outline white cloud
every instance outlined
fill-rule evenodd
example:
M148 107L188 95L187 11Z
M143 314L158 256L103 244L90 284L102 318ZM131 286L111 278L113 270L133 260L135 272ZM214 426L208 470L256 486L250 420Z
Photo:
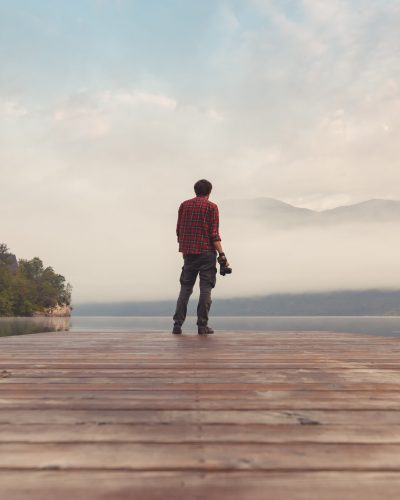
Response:
M224 118L223 115L214 109L210 109L208 110L207 111L207 116L213 120L219 122L223 121Z
M217 21L221 21L222 26L230 33L236 32L240 26L240 22L234 11L228 3L221 4L220 13L220 17Z
M56 109L53 113L53 119L56 126L64 132L67 132L78 138L100 138L106 136L110 130L110 123L107 117L102 111L91 108L68 106L67 106Z
M182 123L192 120L198 124L202 122L206 123L213 122L218 123L224 120L222 113L211 107L198 106L190 104L181 104L175 99L166 95L152 93L141 90L120 89L116 90L106 89L94 92L84 90L70 96L53 110L52 117L54 125L64 133L69 133L72 137L81 139L90 138L102 138L112 133L119 134L118 126L125 129L128 124L134 129L139 126L143 131L153 127L156 123L174 127L187 127ZM183 130L178 133L188 133Z
M400 180L397 147L400 124L399 99L400 67L398 61L400 50L397 26L400 22L400 11L394 2L377 2L367 0L359 10L352 2L337 0L330 2L307 0L296 3L297 12L288 11L289 3L276 0L254 0L253 3L265 20L265 25L243 32L238 47L231 46L214 59L218 77L230 82L227 92L219 95L230 141L235 144L234 153L225 157L225 165L241 165L244 181L240 187L248 193L265 194L285 199L294 199L300 196L312 200L314 195L325 196L329 200L347 193L350 199L356 201L373 197L386 197L389 192L400 198ZM265 159L265 149L281 151L277 161L266 163ZM248 150L252 150L252 161L248 156Z
M18 118L27 116L29 113L26 107L22 103L17 100L11 99L3 99L2 100L0 96L0 116L11 117Z
M139 105L152 106L163 109L170 110L175 110L177 106L176 100L161 94L157 94L141 91L118 90L118 91L105 90L97 93L94 97L98 102L107 107L122 106L126 105L129 106L135 106Z

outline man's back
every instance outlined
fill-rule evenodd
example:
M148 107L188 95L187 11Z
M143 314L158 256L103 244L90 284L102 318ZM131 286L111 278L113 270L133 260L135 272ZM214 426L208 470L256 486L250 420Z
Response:
M185 201L180 205L176 230L179 244L179 251L185 254L198 254L215 251L214 245L214 241L220 241L219 230L219 214L217 205L209 201L207 196L196 196L196 197Z

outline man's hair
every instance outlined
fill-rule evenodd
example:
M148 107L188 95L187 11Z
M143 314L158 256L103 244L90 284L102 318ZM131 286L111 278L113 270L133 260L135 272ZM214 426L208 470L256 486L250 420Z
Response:
M210 194L212 189L212 184L208 180L202 179L198 181L197 181L194 186L194 190L197 196L206 196Z

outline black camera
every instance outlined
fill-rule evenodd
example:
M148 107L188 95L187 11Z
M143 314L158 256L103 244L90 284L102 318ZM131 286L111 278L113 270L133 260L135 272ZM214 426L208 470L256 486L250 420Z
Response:
M223 277L224 276L227 274L231 274L232 272L232 268L228 267L227 267L222 263L220 263L220 273Z
M225 254L220 254L220 256L218 258L218 262L220 266L220 273L223 277L224 276L227 274L231 274L232 272L232 268L229 267L225 264L227 264L227 260Z

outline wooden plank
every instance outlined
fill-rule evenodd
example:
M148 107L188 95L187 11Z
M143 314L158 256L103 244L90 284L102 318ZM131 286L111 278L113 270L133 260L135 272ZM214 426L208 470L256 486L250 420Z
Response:
M286 443L284 447L276 444L235 443L231 444L220 443L216 444L204 443L145 443L123 443L119 442L99 443L0 443L0 468L15 469L41 469L46 468L69 469L83 469L166 470L208 470L218 471L241 470L331 470L400 471L400 444L360 444Z
M163 500L167 498L178 500L278 500L284 499L297 500L389 500L398 500L400 485L400 477L398 473L356 472L323 472L259 473L244 471L229 473L164 472L98 471L24 471L21 483L21 473L12 470L0 473L0 490L6 500L51 500L55 498L81 500L95 500L102 499L123 500L130 499Z
M83 424L79 425L61 424L0 424L0 443L23 442L27 443L56 442L126 442L138 443L142 442L165 443L208 442L212 443L219 442L232 443L236 442L253 443L281 443L296 442L344 444L353 443L377 444L381 443L392 444L400 444L400 425L380 426L373 424L368 426L364 425L267 425L251 424L243 425L227 424L223 425L174 423L166 424Z
M70 382L77 378L86 381L96 380L100 382L108 381L113 382L123 381L127 378L144 379L153 381L159 378L180 381L194 379L204 381L214 380L218 381L227 380L231 383L244 382L256 383L265 381L283 383L315 383L322 379L339 382L344 381L351 383L385 383L400 384L400 373L395 370L384 370L360 368L349 368L345 370L341 368L299 369L283 369L265 370L261 368L257 369L219 369L211 376L209 368L201 369L187 366L160 370L151 368L147 369L132 368L123 370L61 370L47 369L11 370L7 367L8 376L0 378L0 385L23 382L35 383L46 377L50 378L55 382Z
M292 384L284 383L220 383L216 382L210 383L202 382L192 383L181 382L170 383L166 380L159 382L145 380L139 382L132 378L132 380L124 383L118 382L113 382L103 383L82 381L76 380L72 383L58 383L54 382L50 379L40 381L35 384L9 382L8 384L0 384L0 396L2 391L9 392L9 391L22 392L31 391L31 394L43 391L72 392L85 390L96 391L144 391L148 392L153 390L158 391L172 391L176 392L197 391L213 391L218 393L222 393L226 391L234 391L238 394L246 394L250 391L297 391L306 390L325 391L329 390L352 391L396 391L400 390L400 384L381 383L383 384L359 383L350 384L342 383L296 383Z
M284 396L276 395L276 391L271 391L270 397L260 397L253 399L244 398L244 399L205 398L200 395L183 396L179 394L175 397L152 397L151 393L145 397L137 398L132 396L123 398L119 397L101 397L49 398L39 394L39 398L8 398L0 397L0 405L3 410L23 410L27 411L44 409L71 410L173 410L211 410L226 411L255 410L260 411L279 410L283 411L298 410L329 410L333 407L337 410L357 411L362 410L398 410L400 420L400 394L390 396L378 394L374 397L369 394L361 396L357 392L354 397L346 398L344 394L338 397L327 395L316 399L315 395L308 397L300 391L298 395L288 393Z
M370 368L382 370L398 370L400 366L400 361L378 362L374 360L365 361L358 363L349 361L345 363L339 360L323 360L299 361L294 360L289 362L282 360L272 359L256 361L236 361L228 359L222 363L211 360L194 361L190 369L196 368L197 371L213 369L217 372L225 370L275 370L279 369L296 370L300 369L315 370L335 369L344 371L355 368ZM172 360L135 361L134 363L123 361L105 361L101 362L88 360L84 361L78 359L74 361L48 360L40 363L24 360L21 356L20 360L3 361L2 365L7 365L7 369L11 371L36 370L34 371L51 370L84 371L89 370L102 371L106 374L113 370L117 371L142 369L161 370L174 368L182 370L188 369L187 362L178 359Z
M96 423L153 424L185 423L222 424L237 424L241 425L256 424L330 425L398 425L400 421L400 412L395 410L272 410L233 410L229 411L209 410L106 410L93 409L79 410L62 410L46 409L25 411L4 409L0 413L0 424L14 423L19 424L55 424L59 423L68 424Z
M39 385L25 390L10 390L3 388L0 392L0 398L20 400L27 399L33 400L48 399L78 399L82 400L103 399L111 399L152 400L156 399L169 400L175 398L190 400L194 398L200 401L216 400L220 401L237 399L241 401L252 400L278 400L290 398L300 398L307 401L328 399L332 400L373 399L381 399L396 400L400 396L398 391L381 390L373 386L368 390L353 389L349 386L346 391L339 390L335 387L331 389L311 389L300 384L296 389L282 390L281 386L274 386L267 390L254 390L250 384L248 391L240 390L240 398L238 398L238 391L227 384L223 391L204 389L200 385L192 389L184 389L179 386L162 389L157 388L150 391L142 389L115 390L111 387L99 389L90 384L69 390L64 387L62 391L53 386L50 390Z

